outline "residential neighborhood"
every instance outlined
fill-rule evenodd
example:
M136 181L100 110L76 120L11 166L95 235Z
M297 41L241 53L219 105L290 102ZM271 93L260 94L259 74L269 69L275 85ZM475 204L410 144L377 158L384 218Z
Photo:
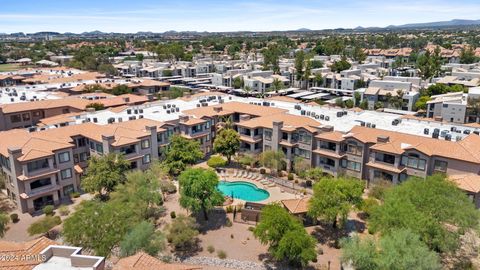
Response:
M400 4L374 2L362 5L347 0L342 7L318 1L217 3L213 1L159 3L149 0L133 3L88 1L76 4L54 0L33 13L26 3L0 3L0 108L0 269L186 270L269 269L371 270L400 269L436 270L480 269L480 21L470 19L480 5L463 0L456 4L440 0L431 2L406 0Z

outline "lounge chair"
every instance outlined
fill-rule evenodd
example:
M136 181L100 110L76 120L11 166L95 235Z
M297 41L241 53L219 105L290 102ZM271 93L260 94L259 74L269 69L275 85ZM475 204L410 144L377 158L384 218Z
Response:
M254 176L250 179L256 181L259 179L259 175L255 173L251 175L253 175Z
M237 177L238 173L237 169L236 171L235 169L234 172L232 176L233 177Z

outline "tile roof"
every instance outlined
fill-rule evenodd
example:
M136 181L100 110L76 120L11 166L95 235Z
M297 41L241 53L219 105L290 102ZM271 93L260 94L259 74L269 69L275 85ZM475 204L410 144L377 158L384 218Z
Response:
M74 146L72 137L80 135L96 141L102 142L102 135L110 135L114 136L113 146L119 146L137 142L141 139L151 134L144 128L147 126L157 126L157 131L160 132L166 131L163 127L165 123L143 118L130 121L105 125L98 125L91 123L86 123L68 126L29 133L25 130L16 129L8 131L0 132L0 141L8 141L8 144L0 144L0 154L8 157L8 148L20 148L23 154L17 159L20 161L27 161L50 156L56 151Z
M480 191L480 176L476 174L470 173L468 174L451 175L450 174L449 179L455 183L456 183L459 188L465 191L473 193L479 193Z
M398 132L384 130L364 127L356 126L348 133L344 137L352 137L364 143L371 143L376 144L370 149L400 154L408 150L417 150L429 156L438 156L475 163L480 163L480 148L477 146L480 145L480 136L473 134L469 135L463 140L458 142L441 140ZM389 141L385 143L377 142L378 136L385 136L389 137Z
M238 127L239 126L250 128L264 127L265 128L273 128L273 122L283 121L283 126L282 130L288 131L292 131L298 128L304 128L311 132L315 132L317 127L321 127L321 123L313 119L308 117L289 114L277 114L273 115L258 117L237 123Z
M180 264L173 264L165 263L156 258L149 255L143 252L140 252L132 256L120 259L117 263L113 268L113 270L187 270L202 269L201 267L192 265Z
M0 253L3 256L27 256L38 255L46 248L51 245L59 245L56 242L45 237L40 237L40 238L30 241L22 243L14 242L0 241ZM38 260L0 260L0 270L30 270L42 262Z
M288 211L293 214L299 214L306 213L308 210L308 206L309 198L302 198L300 199L292 199L282 200L281 202Z

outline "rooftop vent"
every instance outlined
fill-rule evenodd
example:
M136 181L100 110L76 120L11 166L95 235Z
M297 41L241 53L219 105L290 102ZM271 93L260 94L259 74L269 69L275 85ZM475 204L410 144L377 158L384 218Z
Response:
M383 136L378 136L377 138L377 142L381 143L385 143L389 142L389 136L385 136L381 135Z

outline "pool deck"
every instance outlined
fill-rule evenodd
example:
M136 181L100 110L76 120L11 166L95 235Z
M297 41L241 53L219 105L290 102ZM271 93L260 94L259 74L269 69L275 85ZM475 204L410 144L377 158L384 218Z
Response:
M231 182L236 182L241 181L250 183L255 185L259 188L263 189L269 192L270 196L266 199L261 201L257 201L254 203L261 203L266 204L274 202L280 202L281 200L301 198L301 196L290 193L286 191L281 187L276 186L274 187L269 187L257 181L241 177L235 176L237 177L229 176L224 178L220 177L222 181ZM244 204L246 201L239 199L234 199L233 204Z

